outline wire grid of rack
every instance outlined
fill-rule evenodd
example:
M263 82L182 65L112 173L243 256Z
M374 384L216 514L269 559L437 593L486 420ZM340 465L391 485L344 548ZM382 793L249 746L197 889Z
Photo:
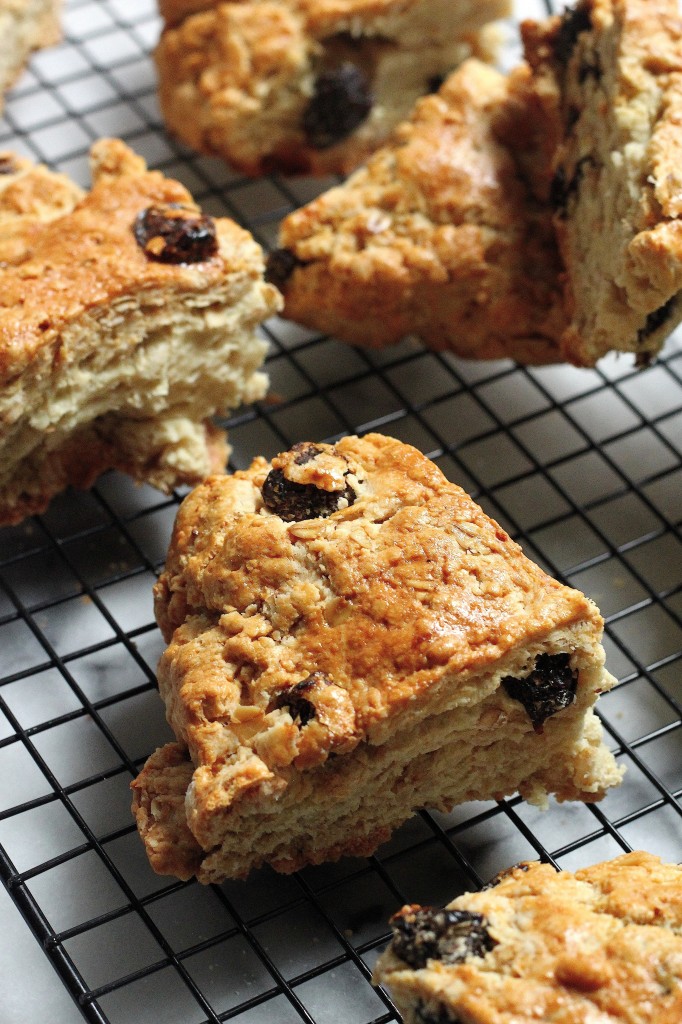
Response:
M554 805L544 814L516 799L417 815L371 858L315 867L285 878L263 870L248 881L207 888L153 875L129 815L129 784L150 751L171 737L154 684L154 665L163 645L152 615L151 586L163 560L180 493L167 498L118 474L105 474L91 493L65 494L44 515L0 534L0 871L10 894L73 999L74 1018L113 1024L189 1024L233 1020L246 1024L380 1024L398 1019L387 995L370 987L371 966L387 940L387 918L404 902L442 903L520 859L539 857L571 869L641 846L670 860L682 860L682 545L679 534L682 499L682 337L673 337L655 366L637 373L628 358L604 360L597 370L519 367L510 362L467 363L407 341L385 352L363 352L276 319L267 325L271 397L229 420L233 469L304 439L328 439L373 428L415 444L472 494L547 570L596 598L605 616L608 664L620 685L599 703L609 742L628 771L623 785L598 806ZM155 166L187 183L208 213L232 215L271 247L281 216L327 187L328 181L240 178L218 161L195 156L166 135L159 117L150 52L160 28L152 0L69 0L64 13L65 43L38 55L8 102L0 146L29 154L87 183L87 148L100 135L120 135ZM545 16L545 3L518 2L516 16ZM519 49L510 23L504 59L513 61Z

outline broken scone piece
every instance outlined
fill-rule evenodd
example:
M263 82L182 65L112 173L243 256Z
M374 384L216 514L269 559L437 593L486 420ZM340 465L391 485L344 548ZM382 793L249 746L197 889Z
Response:
M581 0L575 7L543 23L527 22L523 27L526 58L532 67L535 90L544 97L551 127L547 131L556 141L551 166L554 178L551 198L556 209L555 224L564 266L564 304L569 322L560 342L565 359L589 367L609 351L634 352L638 365L647 365L682 318L682 23L678 0Z
M392 919L393 941L376 964L373 981L387 987L406 1024L534 1024L538 1022L576 1024L675 1024L682 1020L682 868L644 852L634 852L572 873L535 862L524 862L501 874L480 892L462 894L444 908L406 906Z
M155 53L161 108L169 128L196 150L221 156L246 174L275 172L347 173L385 140L392 129L408 113L417 97L431 91L451 69L469 56L490 57L495 48L496 30L487 23L510 14L510 0L327 0L159 0L166 26Z
M284 292L286 317L355 344L374 347L392 344L411 333L428 346L475 358L513 358L523 363L538 364L561 360L559 341L567 323L561 302L560 261L549 205L542 104L530 87L528 68L520 68L509 78L479 61L470 60L449 77L438 93L420 100L410 120L399 126L392 140L346 181L285 218L281 226L278 249L268 258L268 278Z
M600 614L590 601L541 572L482 510L415 448L376 434L342 439L334 445L302 443L272 460L256 459L248 470L207 480L186 498L179 510L166 567L156 586L156 616L169 645L159 664L159 688L177 741L154 752L133 784L135 817L154 870L207 882L242 876L266 862L282 873L345 855L368 855L419 807L449 808L460 801L499 798L517 791L541 805L551 792L560 800L598 800L622 775L604 744L592 704L614 681L604 668Z
M17 522L27 515L44 510L52 496L70 484L87 488L104 469L119 468L166 491L181 483L195 483L224 466L228 451L223 432L209 422L211 417L263 396L267 378L260 371L267 343L254 332L261 321L280 307L278 292L263 280L263 253L250 234L229 220L204 217L183 185L147 170L144 161L118 140L102 140L91 149L93 188L86 196L64 178L6 153L0 159L0 524Z
M4 105L4 94L18 79L31 53L37 49L57 43L61 37L60 20L61 0L0 0L0 114Z

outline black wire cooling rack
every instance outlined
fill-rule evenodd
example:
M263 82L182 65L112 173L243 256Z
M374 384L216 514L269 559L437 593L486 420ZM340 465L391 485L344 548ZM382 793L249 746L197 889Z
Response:
M414 816L374 857L312 868L286 878L264 870L248 881L207 888L153 875L131 820L129 784L150 751L171 737L154 684L154 665L163 645L152 616L151 585L163 561L180 493L169 498L108 473L89 494L64 494L45 515L0 533L0 872L11 897L55 969L55 993L62 984L74 999L72 1013L50 1015L50 1024L78 1019L115 1024L190 1024L234 1020L242 1024L380 1024L398 1019L387 995L370 987L371 966L387 939L387 918L404 902L442 903L520 859L539 857L571 869L638 847L682 861L682 545L679 534L682 499L682 338L672 338L656 365L637 373L629 359L605 359L598 370L520 368L511 362L469 363L406 342L385 352L364 352L277 320L267 324L271 397L229 420L234 469L305 438L319 439L376 429L416 445L473 495L550 572L594 597L605 615L608 664L620 683L599 705L610 743L627 770L624 783L598 806L556 805L541 813L518 799L465 805L451 813ZM87 183L87 149L99 135L120 135L155 166L187 183L208 213L231 215L272 246L280 217L327 187L327 181L240 178L218 161L197 157L166 136L159 118L150 52L159 31L153 0L68 0L64 12L65 43L37 55L9 100L0 131L0 147L19 150ZM549 7L530 1L517 3L517 16L543 17ZM510 62L518 51L513 23L503 53Z

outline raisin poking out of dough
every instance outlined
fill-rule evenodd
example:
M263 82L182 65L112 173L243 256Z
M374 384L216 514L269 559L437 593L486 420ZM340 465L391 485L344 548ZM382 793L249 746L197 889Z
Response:
M315 715L316 711L314 703L305 697L305 693L323 686L330 685L330 681L326 675L320 671L316 671L298 683L281 691L275 698L270 709L286 708L294 721L298 721L301 727L306 725Z
M575 701L578 673L570 668L568 654L542 654L537 657L533 671L525 678L506 677L501 681L509 697L522 703L528 714L535 730L539 732L547 718L570 706Z
M162 207L149 207L141 212L134 222L133 229L136 241L149 259L168 264L187 264L203 262L214 256L218 250L218 246L214 221L209 217L199 214L175 204Z
M364 72L353 63L346 61L338 67L321 73L316 80L314 93L303 114L302 127L309 145L314 149L323 150L346 138L364 121L372 108L374 100L369 82Z
M488 932L486 919L481 915L473 912L425 907L413 907L395 915L391 920L393 931L392 949L397 956L415 969L424 968L429 960L438 960L446 964L456 964L471 956L483 957L493 947L494 943Z
M17 170L17 166L14 160L10 155L4 154L0 154L0 175L7 175L15 173Z
M287 248L277 248L270 253L267 259L265 274L265 280L282 290L288 280L293 272L298 266L302 266L303 262L297 258L293 251Z
M288 479L283 470L278 468L273 468L265 479L262 489L262 495L265 506L287 523L315 518L325 518L340 510L354 504L357 494L349 485L337 490L327 490L312 483L298 483ZM300 443L292 448L295 465L300 466L311 462L319 455L324 455L323 450L310 443Z
M591 29L590 13L586 4L580 3L574 8L566 9L563 14L554 40L554 56L559 63L565 66L569 63L580 34Z

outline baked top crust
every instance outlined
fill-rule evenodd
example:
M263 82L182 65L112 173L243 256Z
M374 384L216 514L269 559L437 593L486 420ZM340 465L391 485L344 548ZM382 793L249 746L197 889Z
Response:
M392 141L372 156L364 169L283 220L279 241L280 248L270 259L269 274L285 294L285 316L359 345L388 345L413 332L432 348L448 348L466 357L497 358L508 356L533 364L559 360L558 341L566 325L561 302L559 255L546 196L549 182L544 151L542 100L530 86L528 70L521 68L509 78L473 59L455 71L437 93L419 101L411 119L399 126Z
M447 677L450 699L475 700L474 676L520 645L537 642L551 632L585 621L598 639L602 627L599 612L588 599L547 576L459 487L447 481L438 468L414 448L382 435L343 438L335 445L299 445L270 464L261 459L235 475L209 478L186 498L179 511L165 569L155 588L155 614L169 645L159 664L159 683L171 726L197 766L233 756L240 747L254 749L272 765L306 768L325 761L331 751L349 751L361 741L382 742L390 733L392 719L408 707L427 703L434 688ZM287 521L263 502L273 480L278 481L276 502L293 493L295 501L338 501L340 508L322 517ZM304 680L303 695L318 710L314 721L300 731L287 716L272 715L279 699Z
M528 1024L539 1021L555 1024L670 1024L682 1020L682 868L644 852L635 852L572 873L537 863L525 863L508 870L491 888L457 897L447 908L475 916L459 925L465 931L481 924L485 933L460 960L447 955L444 939L426 948L424 931L417 936L408 922L409 940L401 949L414 966L396 954L396 940L381 957L375 969L375 983L387 984L408 1024L418 1021L458 1020L465 1024ZM400 949L401 921L414 920L415 907L405 907L394 919Z
M532 68L535 87L547 99L547 132L554 140L551 169L554 175L553 199L558 208L555 223L564 266L564 302L569 322L560 344L567 360L589 366L610 350L635 352L639 364L646 364L660 349L665 339L682 318L682 173L679 166L682 153L682 21L677 0L581 0L574 9L541 23L526 22L522 27L526 57Z
M14 265L0 267L0 386L10 381L44 350L54 349L52 360L66 357L59 349L62 327L85 314L131 294L162 291L172 295L211 288L232 272L244 281L254 281L261 275L260 250L246 231L227 218L215 220L219 244L215 255L196 263L164 263L150 257L135 239L134 221L148 207L166 207L177 204L192 214L199 210L186 188L158 171L147 171L144 161L118 140L106 139L94 144L92 151L93 186L87 197L64 216L31 224L29 216L19 225L17 236L26 231L27 239L22 256ZM265 288L275 307L274 289Z
M510 14L509 0L405 0L248 0L241 2L166 4L161 8L167 19L155 56L159 77L159 100L168 126L193 148L221 156L249 175L279 170L288 173L348 173L385 140L395 124L405 116L417 97L433 89L433 83L472 54L488 60L497 47L497 33L491 22Z

